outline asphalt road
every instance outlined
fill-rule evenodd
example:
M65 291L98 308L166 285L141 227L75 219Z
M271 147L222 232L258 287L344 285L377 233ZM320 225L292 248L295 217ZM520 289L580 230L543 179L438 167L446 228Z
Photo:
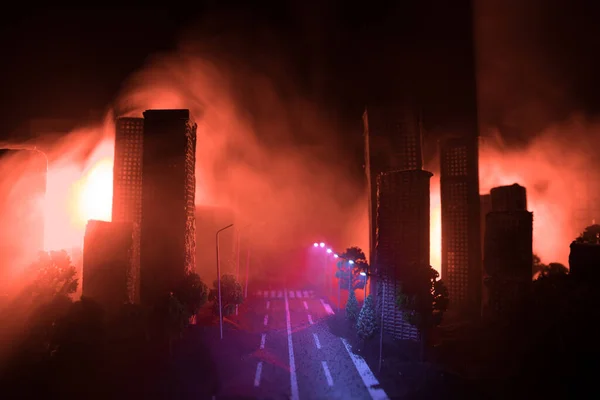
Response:
M352 354L346 342L331 333L325 320L333 311L330 306L313 291L300 288L282 288L274 290L254 290L240 310L237 329L225 332L230 336L222 341L223 349L212 349L213 353L223 355L218 358L221 385L215 399L320 399L388 399L383 390L377 388L377 381L361 358Z

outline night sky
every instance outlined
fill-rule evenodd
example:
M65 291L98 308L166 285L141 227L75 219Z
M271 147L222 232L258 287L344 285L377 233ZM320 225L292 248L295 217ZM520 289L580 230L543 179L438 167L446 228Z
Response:
M255 69L274 60L285 67L287 81L280 90L293 90L360 131L360 113L364 105L392 98L400 91L416 93L428 116L426 123L431 130L442 129L469 114L472 68L470 7L466 0L448 2L427 0L396 2L322 2L317 3L293 1L282 4L255 2L250 6L225 2L196 1L192 7L104 9L30 8L3 14L0 39L3 52L0 75L2 91L2 136L7 135L28 119L40 117L82 118L92 110L103 110L113 101L125 79L154 53L174 50L182 37L208 43L207 53L219 47L219 56L238 62L253 64ZM593 116L600 107L597 50L600 43L600 29L596 23L598 13L583 1L522 1L480 0L475 5L476 32L484 32L477 40L479 79L479 112L482 123L502 127L507 138L526 138L553 121L578 110Z

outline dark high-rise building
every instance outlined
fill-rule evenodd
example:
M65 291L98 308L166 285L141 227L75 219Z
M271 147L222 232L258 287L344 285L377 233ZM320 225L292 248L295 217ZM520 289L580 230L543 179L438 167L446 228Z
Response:
M383 307L384 319L384 331L399 339L418 339L418 330L404 320L396 305L396 296L401 284L409 279L412 271L417 268L430 268L430 184L431 172L420 170L400 171L381 173L377 181L377 212L376 216L377 230L374 260L375 273L381 277L377 282L377 306L379 310Z
M156 299L170 291L187 272L195 269L196 234L195 205L195 176L196 124L192 121L188 110L149 110L144 112L144 138L142 172L143 185L142 197L140 294L142 303L153 304Z
M582 282L595 282L600 276L600 225L594 224L586 227L583 233L574 241L570 245L569 263L570 275L576 280Z
M527 203L526 188L515 183L516 184L496 187L490 190L491 202L492 211L527 211Z
M37 258L37 253L44 249L44 204L46 192L47 166L47 159L44 153L34 150L0 149L0 280L4 282L9 279L13 272L22 271L22 268Z
M500 187L492 189L492 211L486 215L486 224L484 256L484 264L486 275L486 281L489 293L488 302L488 311L495 316L504 315L516 310L514 306L525 300L531 285L532 275L533 251L532 247L533 235L533 214L522 207L526 206L526 189L516 184L510 186ZM494 201L494 196L500 194L500 200Z
M133 258L132 279L131 283L135 302L139 302L140 247L140 232L142 201L142 172L144 120L140 118L122 118L116 119L115 146L113 177L113 193L112 222L131 222L133 229Z
M481 247L482 263L485 258L485 241L486 221L486 217L488 213L492 211L492 202L490 193L484 195L480 195L480 206L481 236ZM489 291L486 285L482 284L482 310L484 307L484 305L488 304L489 298ZM485 269L483 269L482 274L482 282L485 282L486 276Z
M370 254L374 255L374 244L376 233L376 226L375 221L377 209L377 178L383 172L410 170L419 170L423 167L422 150L422 141L420 115L412 104L405 102L393 106L375 107L368 107L363 116L363 125L365 136L365 155L366 171L370 189L369 205L370 213Z
M132 223L124 222L111 222L91 220L87 224L84 238L82 295L99 303L107 312L112 313L118 310L121 305L132 301L133 294L129 285L132 270L133 244L133 230Z
M440 174L442 233L442 277L449 291L451 313L459 317L478 317L481 313L481 295L482 273L480 205L478 164L478 140L476 136L467 136L463 137L447 139L441 146Z
M482 255L482 259L484 252L484 241L486 221L486 217L488 213L492 211L492 199L490 194L486 194L484 195L480 195L480 207L481 235Z

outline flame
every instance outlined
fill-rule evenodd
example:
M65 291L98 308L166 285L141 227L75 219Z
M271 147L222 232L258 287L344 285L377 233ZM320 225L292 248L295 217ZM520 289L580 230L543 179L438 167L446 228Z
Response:
M110 221L112 210L112 197L114 140L106 138L97 146L83 165L73 160L63 160L57 164L49 166L45 210L45 248L49 250L68 249L82 246L85 229L88 220L95 219Z

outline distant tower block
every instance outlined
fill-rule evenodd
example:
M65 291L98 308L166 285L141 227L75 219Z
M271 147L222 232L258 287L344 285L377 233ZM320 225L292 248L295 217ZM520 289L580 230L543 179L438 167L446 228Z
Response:
M515 183L512 185L496 187L490 190L491 198L492 211L527 211L527 201L526 188Z
M144 138L142 172L143 178L142 197L140 290L142 303L150 305L173 289L184 276L186 272L195 270L196 233L195 202L196 125L191 119L189 110L149 110L144 112Z
M449 139L442 143L440 164L441 170L440 181L442 225L442 277L449 290L450 304L450 309L455 316L469 318L478 318L481 314L482 266L481 225L478 167L478 142L476 137L461 137Z
M113 195L112 222L131 222L133 229L133 243L132 268L129 285L133 294L133 301L139 303L140 248L140 234L142 191L143 128L145 121L141 118L118 118L116 122L114 168L113 173Z
M377 182L378 193L376 222L378 226L375 247L375 266L383 284L377 288L378 308L384 306L384 331L399 339L418 339L418 332L415 327L404 320L396 305L396 295L401 283L409 277L414 268L430 268L430 183L431 173L423 170L412 170L381 173ZM385 285L385 299L382 297Z
M422 133L420 116L414 105L408 102L399 102L398 104L381 106L369 106L363 116L363 121L365 137L365 156L366 170L370 187L370 254L374 255L374 246L376 233L377 181L379 174L383 172L411 170L420 170L423 164L422 149Z

